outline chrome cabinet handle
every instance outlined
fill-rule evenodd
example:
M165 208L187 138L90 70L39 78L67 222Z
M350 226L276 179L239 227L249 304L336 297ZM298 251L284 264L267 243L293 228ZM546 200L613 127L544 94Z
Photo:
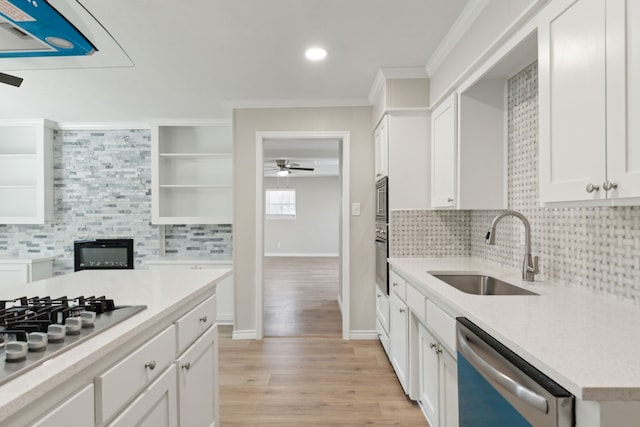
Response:
M429 346L431 349L435 349L437 346L437 344L435 343L430 343Z
M186 370L189 370L191 366L190 362L188 362L184 364L180 367Z
M398 284L399 283L393 282L392 286L395 287L399 286L398 285Z
M156 367L156 363L155 361L151 361L146 363L145 363L144 367L149 369L150 370L154 370Z
M597 185L592 184L588 184L586 187L586 191L589 193L593 193L595 190L595 192L599 191L600 187Z
M609 191L613 189L613 190L617 189L618 184L607 180L603 184L603 188L605 191Z
M448 198L447 201L448 203L452 203L453 202L453 198Z
M403 308L399 309L400 314L401 313L404 313L405 311L405 309L401 309Z
M207 317L206 315L202 317L198 320L201 321L199 322L206 323L208 318Z

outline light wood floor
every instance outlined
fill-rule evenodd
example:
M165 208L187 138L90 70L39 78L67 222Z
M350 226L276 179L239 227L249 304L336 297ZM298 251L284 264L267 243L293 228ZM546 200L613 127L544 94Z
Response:
M341 314L337 300L339 285L339 258L327 257L264 257L264 336L342 336Z
M231 340L231 326L221 326L219 345L220 377L220 407L222 427L245 426L355 426L369 425L378 426L428 426L418 406L406 398L380 343L375 340L358 340L344 341L339 337L268 337L261 341L249 340Z
M380 343L376 340L342 340L340 311L336 299L338 291L338 260L330 258L265 258L265 339L261 341L247 340L231 340L231 326L221 326L219 345L221 427L245 426L427 426L419 407L406 398Z

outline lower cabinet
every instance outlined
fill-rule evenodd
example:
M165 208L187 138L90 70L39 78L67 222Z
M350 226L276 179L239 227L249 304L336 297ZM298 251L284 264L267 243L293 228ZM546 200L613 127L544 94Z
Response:
M113 422L108 425L111 427L127 427L131 426L142 427L178 427L176 404L177 400L176 391L176 367L172 365L155 381L137 397L135 401L124 410Z
M74 427L84 427L94 425L94 386L92 384L87 386L69 398L46 415L34 423L31 427L53 427L57 426Z
M399 284L396 288L401 289L404 283L404 292L393 291L389 297L389 359L406 394L413 400L418 400L431 427L458 427L457 363L455 356L455 315L444 311L442 307L433 302L426 287L419 284L415 285L401 277L397 272L393 272L394 281Z
M391 293L390 300L390 330L389 334L390 348L389 356L398 378L405 392L408 393L409 387L409 332L409 314L407 306L395 293Z
M217 376L218 368L218 353L217 326L213 326L201 337L181 356L176 361L176 368L178 372L179 418L179 426L203 426L210 427L217 426L219 407Z
M53 262L56 257L43 257L39 258L17 259L11 259L7 258L3 259L0 258L0 285L19 285L47 278L53 277Z

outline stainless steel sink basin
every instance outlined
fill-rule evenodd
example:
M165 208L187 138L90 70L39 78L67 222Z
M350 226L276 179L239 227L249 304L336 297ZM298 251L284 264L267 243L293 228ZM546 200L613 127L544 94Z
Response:
M490 276L474 274L433 274L433 276L443 281L453 287L465 293L479 295L538 295L538 294L510 284Z

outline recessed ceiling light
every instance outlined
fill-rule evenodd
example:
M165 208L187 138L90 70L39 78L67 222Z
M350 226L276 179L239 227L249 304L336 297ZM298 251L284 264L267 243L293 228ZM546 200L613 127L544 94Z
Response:
M305 55L308 59L314 61L318 61L323 59L327 56L327 52L325 49L317 47L313 47L306 50Z

